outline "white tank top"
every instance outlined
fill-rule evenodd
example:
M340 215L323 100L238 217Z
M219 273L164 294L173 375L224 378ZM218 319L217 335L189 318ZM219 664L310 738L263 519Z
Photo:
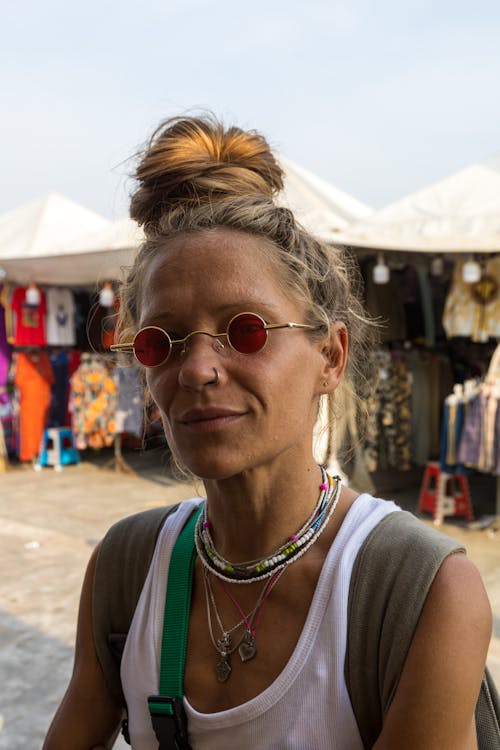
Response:
M253 699L232 709L210 714L199 713L183 698L187 716L190 742L194 750L323 750L364 750L344 679L344 667L347 633L347 603L352 568L357 554L365 538L384 516L399 509L394 503L362 494L355 501L348 512L325 560L301 635L285 668L270 686ZM158 750L158 743L153 731L147 705L147 696L158 692L162 630L169 561L174 543L187 518L203 500L199 498L183 502L176 513L168 517L159 537L148 574L131 625L122 660L121 677L128 709L130 736L133 750Z

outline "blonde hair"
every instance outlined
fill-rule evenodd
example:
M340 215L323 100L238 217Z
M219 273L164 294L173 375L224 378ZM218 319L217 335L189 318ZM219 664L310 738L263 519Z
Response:
M166 120L157 128L140 157L136 172L137 187L131 198L130 214L143 228L146 238L121 289L117 334L120 339L129 338L137 329L142 277L149 261L168 239L184 234L223 228L258 236L263 240L262 248L277 271L276 277L304 306L308 322L320 326L324 336L333 322L342 321L348 330L350 349L343 386L359 404L365 399L371 378L367 372L373 332L361 301L361 277L355 260L343 251L327 245L301 227L290 210L277 205L274 197L283 187L283 172L265 138L255 131L225 126L211 115L200 117L179 117Z

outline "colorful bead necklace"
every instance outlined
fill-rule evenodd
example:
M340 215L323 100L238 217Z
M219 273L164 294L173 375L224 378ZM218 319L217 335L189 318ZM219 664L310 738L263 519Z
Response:
M250 583L267 578L301 557L318 538L328 523L340 498L341 484L340 476L333 478L321 467L322 475L319 499L311 515L303 526L276 550L266 557L244 562L230 563L217 552L210 533L210 523L207 517L206 505L196 524L195 533L195 542L198 554L204 567L221 580L237 583Z

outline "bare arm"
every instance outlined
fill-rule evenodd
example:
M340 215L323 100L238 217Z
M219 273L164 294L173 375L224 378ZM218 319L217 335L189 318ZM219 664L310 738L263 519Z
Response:
M478 571L464 554L452 554L444 561L433 583L419 621L399 683L380 736L372 750L448 750L477 750L474 711L479 692L491 634L492 620L491 608Z
M98 548L97 546L89 560L82 588L79 611L73 673L67 690L49 728L42 750L104 750L111 747L118 732L121 718L121 711L114 701L106 685L104 676L96 654L92 623L92 596L94 573Z

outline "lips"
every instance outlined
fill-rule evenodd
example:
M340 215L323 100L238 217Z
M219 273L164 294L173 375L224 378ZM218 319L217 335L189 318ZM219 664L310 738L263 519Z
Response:
M235 410L219 407L208 407L206 408L192 409L180 415L176 421L181 424L194 427L198 426L221 425L235 420L243 415L243 413Z

